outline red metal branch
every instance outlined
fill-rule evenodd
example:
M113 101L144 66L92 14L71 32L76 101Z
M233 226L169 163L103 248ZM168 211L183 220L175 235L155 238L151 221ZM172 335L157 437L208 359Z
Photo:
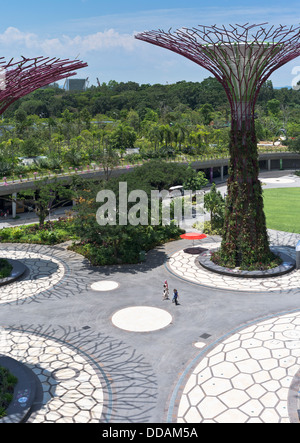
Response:
M300 56L300 27L292 27L282 26L266 28L266 23L249 25L248 22L244 25L231 25L228 29L224 27L199 25L190 29L182 28L173 33L160 30L145 32L135 35L137 39L168 49L189 59L211 72L224 87L234 114L240 119L249 113L253 115L255 103L261 86L270 76L276 70L288 62Z
M1 56L0 61L1 86L0 95L0 115L14 102L20 98L42 87L65 78L76 75L75 71L88 66L87 63L76 60L72 61L67 59L62 60L58 58L38 57L30 59L22 56L21 60L16 62L12 58L7 64Z

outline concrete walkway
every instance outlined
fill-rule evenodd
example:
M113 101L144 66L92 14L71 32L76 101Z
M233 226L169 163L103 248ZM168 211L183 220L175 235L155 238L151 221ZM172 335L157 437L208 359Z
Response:
M288 281L276 279L276 287L249 281L247 287L242 287L233 276L224 283L206 270L198 282L197 272L188 274L190 266L185 270L181 251L190 245L190 241L180 240L158 248L148 253L146 262L136 265L93 268L80 256L67 250L65 245L53 247L34 245L0 244L0 255L24 260L28 269L25 280L0 290L0 354L10 356L26 364L39 377L44 398L35 407L28 421L34 423L86 422L121 423L278 422L298 422L299 398L300 322L300 281L299 270L291 273ZM270 230L272 242L284 247L293 246L300 236ZM163 284L167 279L170 290L170 300L163 300ZM173 288L179 291L179 306L171 302ZM208 244L217 244L220 240L217 236L203 240ZM175 268L179 255L182 265Z

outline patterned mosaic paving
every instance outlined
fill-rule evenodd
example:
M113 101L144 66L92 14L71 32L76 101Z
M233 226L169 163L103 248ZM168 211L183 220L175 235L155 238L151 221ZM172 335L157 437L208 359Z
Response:
M0 344L1 354L15 359L24 363L31 368L41 381L43 390L43 406L30 417L30 423L36 423L45 422L76 423L99 422L103 408L103 390L99 378L91 364L79 353L66 344L58 342L50 338L40 337L34 334L23 331L8 331L0 328Z
M271 318L243 329L226 338L205 356L192 371L182 393L178 410L178 423L230 422L290 423L290 415L295 415L295 409L289 411L289 395L291 383L299 370L300 360L300 312Z
M51 258L42 254L22 252L23 251L0 251L0 257L8 258L22 261L29 270L29 274L24 278L11 284L1 288L0 303L7 303L27 298L48 290L60 282L65 273L65 269L61 262L54 258Z
M1 287L0 298L0 304L11 303L23 303L33 301L36 297L55 298L69 297L86 289L88 283L84 274L82 263L82 258L76 254L67 252L63 249L59 248L53 248L36 245L0 245L0 258L4 257L22 261L26 266L28 270L20 280L5 286Z
M139 423L146 423L149 412L155 408L157 393L157 385L156 378L151 367L143 356L125 342L103 334L93 332L88 326L80 329L47 326L47 328L40 326L35 328L23 326L18 328L12 327L0 327L0 354L13 358L23 363L35 373L41 382L43 393L41 403L35 406L36 411L31 413L28 422L33 423Z
M4 327L0 328L0 353L22 361L36 373L42 383L43 393L43 402L28 421L35 423L42 422L59 423L66 422L87 423L91 422L134 423L145 423L155 408L158 396L158 384L151 366L140 353L124 342L101 333L94 333L89 326L80 325L79 319L75 327ZM299 389L300 337L300 313L296 312L259 321L237 329L208 347L204 342L194 343L198 355L184 370L176 396L176 408L172 402L167 420L180 423L229 422L243 422L284 423L291 422L300 406L298 394ZM34 245L0 245L0 256L24 260L29 270L24 280L1 288L0 304L11 303L21 304L34 301L36 297L59 298L72 296L90 288L91 282L79 256L60 248L51 248ZM204 270L202 276L195 262L195 256L179 251L170 258L168 265L171 272L186 281L206 286L240 291L242 281L233 277L219 276ZM268 280L260 279L247 280L245 291L280 291L284 294L299 291L300 271L295 271L287 275ZM273 244L279 245L293 256L292 246L300 237L290 233L278 233L270 232ZM212 238L200 245L214 249L218 243ZM99 287L103 290L103 281Z
M207 270L200 266L196 256L185 252L182 250L173 254L168 260L167 267L172 273L185 280L204 286L228 290L243 291L247 292L252 291L264 291L268 292L284 290L285 291L300 290L300 270L295 270L287 274L280 276L267 278L249 278L245 279L217 274ZM280 246L277 248L294 259L295 259L295 250L285 246ZM215 249L219 247L221 243L203 243L201 246L208 249Z

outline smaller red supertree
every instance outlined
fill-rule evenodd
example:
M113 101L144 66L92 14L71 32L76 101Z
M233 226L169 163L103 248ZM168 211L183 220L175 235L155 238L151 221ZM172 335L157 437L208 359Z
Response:
M12 59L7 63L2 56L0 60L0 115L14 102L20 98L42 87L65 78L76 75L74 71L88 66L87 63L77 60L71 61L67 59L62 60L58 58L40 57L32 58L32 59L23 57L18 63Z

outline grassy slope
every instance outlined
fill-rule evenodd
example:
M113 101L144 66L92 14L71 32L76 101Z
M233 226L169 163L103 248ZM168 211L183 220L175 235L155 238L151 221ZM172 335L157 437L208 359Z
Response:
M267 222L267 228L300 234L300 188L278 188L276 189L264 189L264 199L265 211Z

